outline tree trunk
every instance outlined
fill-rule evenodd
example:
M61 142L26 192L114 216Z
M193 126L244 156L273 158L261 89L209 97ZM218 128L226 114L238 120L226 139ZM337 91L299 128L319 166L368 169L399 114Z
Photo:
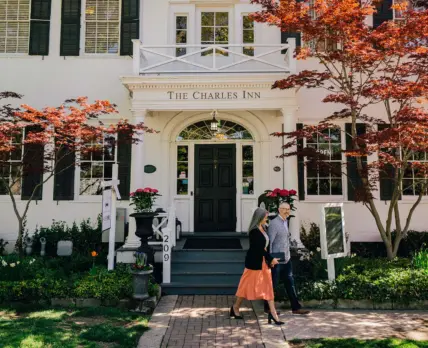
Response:
M18 234L18 235L15 246L15 251L20 255L22 255L23 251L23 236L24 230L23 232L24 226L23 219L18 218L19 225Z

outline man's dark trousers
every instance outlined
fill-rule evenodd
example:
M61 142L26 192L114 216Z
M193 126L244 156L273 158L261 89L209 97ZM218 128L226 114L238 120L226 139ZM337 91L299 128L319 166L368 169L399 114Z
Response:
M286 289L290 302L292 310L293 311L299 310L302 307L298 300L297 294L296 292L293 274L292 269L292 263L290 259L286 264L279 264L272 268L271 267L272 277L272 281L274 289L275 289L282 275L285 273L285 285ZM267 301L264 301L265 311L269 309Z

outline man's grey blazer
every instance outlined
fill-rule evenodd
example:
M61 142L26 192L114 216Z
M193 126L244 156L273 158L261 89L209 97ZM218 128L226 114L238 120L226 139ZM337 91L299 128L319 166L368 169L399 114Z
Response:
M285 253L285 264L290 260L290 236L288 228L288 220L284 225L284 221L279 215L270 222L268 229L268 234L270 242L270 253L276 253L281 252Z

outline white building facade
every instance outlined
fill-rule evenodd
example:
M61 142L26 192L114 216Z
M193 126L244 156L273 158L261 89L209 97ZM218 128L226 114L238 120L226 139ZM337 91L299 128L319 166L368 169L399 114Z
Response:
M297 217L293 222L292 233L296 239L301 225L321 222L321 205L332 202L343 202L347 230L351 241L374 241L379 239L375 224L367 209L353 200L352 189L346 176L338 177L308 171L297 157L280 159L282 139L270 135L275 132L294 130L302 124L316 123L334 111L333 107L322 103L323 93L318 90L271 90L273 82L297 71L317 68L314 61L296 61L291 53L301 40L297 35L281 33L277 28L251 22L247 16L258 9L244 0L0 0L0 91L13 91L24 95L23 102L37 108L60 105L64 100L79 96L88 96L89 100L107 99L118 105L120 114L103 121L115 123L120 118L126 118L132 122L143 122L160 133L143 135L141 143L130 146L119 146L110 155L86 159L81 166L56 177L45 184L38 200L32 203L28 216L27 227L30 232L38 226L49 226L55 219L70 223L88 218L95 220L101 210L100 181L111 177L111 164L119 161L119 177L124 198L118 205L132 211L128 200L129 192L147 186L158 189L161 195L156 205L164 209L174 205L184 232L246 231L253 209L258 205L258 196L268 189L281 188L299 190ZM313 140L313 144L330 152L332 161L340 165L347 161L340 150L346 148L346 120L332 131L330 143ZM0 238L10 241L16 240L17 223L9 196L2 194L0 198L1 229ZM414 215L411 229L426 230L428 201L424 199ZM389 199L381 182L376 193L381 214L385 217L387 206L381 201ZM409 192L400 200L400 208L406 215L415 199L414 193ZM134 247L140 244L133 233L135 226L130 218L130 234L124 246ZM18 186L16 194L19 208L25 204ZM379 108L372 111L377 114L384 112ZM212 126L213 114L218 122ZM374 24L383 19L373 18Z

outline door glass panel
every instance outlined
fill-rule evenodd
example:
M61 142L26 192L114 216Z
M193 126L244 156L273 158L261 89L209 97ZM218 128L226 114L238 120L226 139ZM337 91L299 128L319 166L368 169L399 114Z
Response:
M249 194L254 194L254 166L253 145L246 145L242 147L242 194L246 195Z
M177 149L177 195L188 195L188 146L178 146Z

